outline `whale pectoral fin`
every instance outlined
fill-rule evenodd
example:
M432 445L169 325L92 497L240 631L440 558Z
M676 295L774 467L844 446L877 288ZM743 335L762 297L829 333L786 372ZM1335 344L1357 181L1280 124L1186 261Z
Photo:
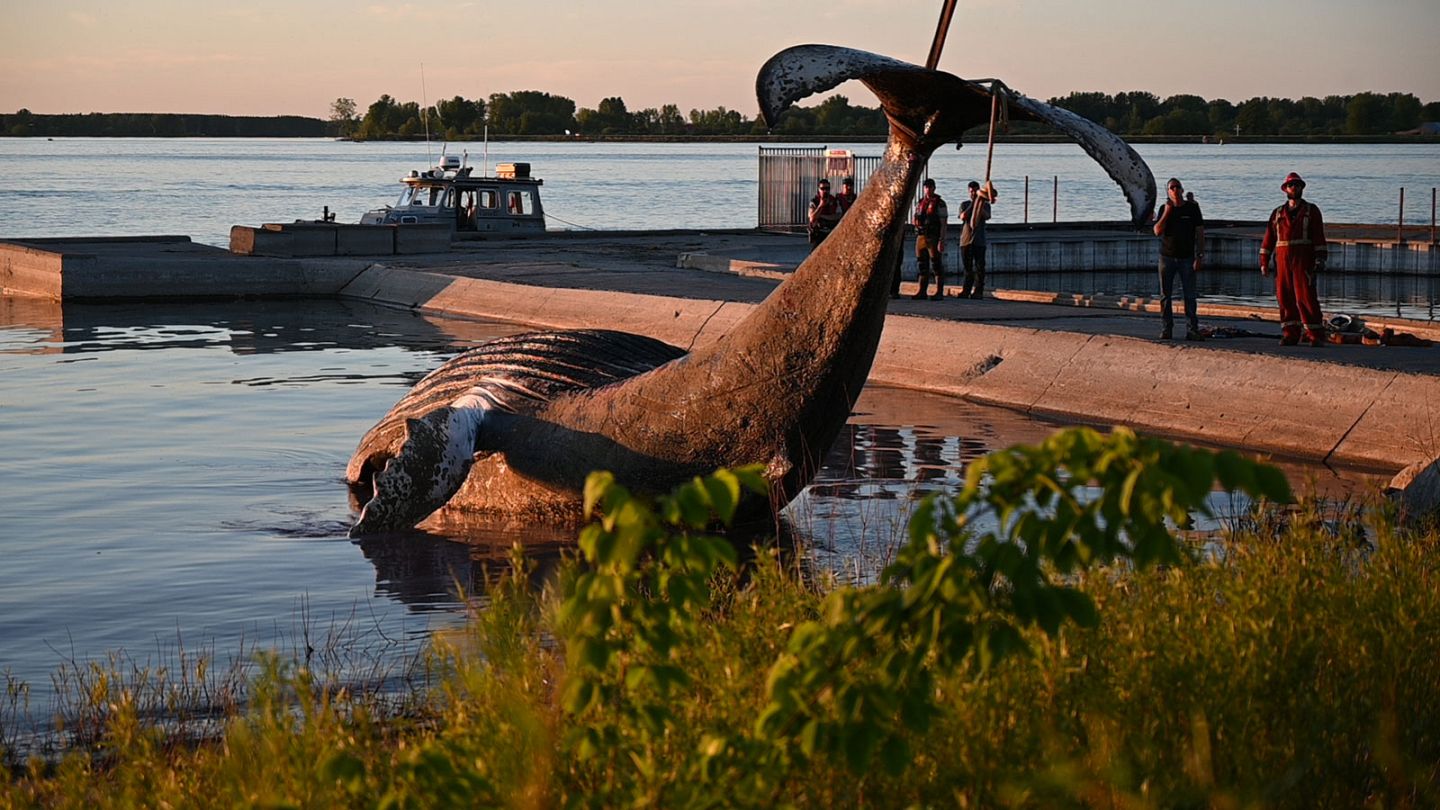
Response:
M479 419L462 409L442 406L421 417L406 420L406 437L399 450L373 478L373 497L364 505L359 518L349 533L350 537L412 527L448 502L462 484L473 462Z
M1124 139L1099 124L1068 110L1012 92L1007 98L1010 107L1054 128L1072 139L1105 170L1108 175L1120 186L1131 208L1132 222L1138 225L1146 223L1151 217L1157 197L1155 180L1147 164Z

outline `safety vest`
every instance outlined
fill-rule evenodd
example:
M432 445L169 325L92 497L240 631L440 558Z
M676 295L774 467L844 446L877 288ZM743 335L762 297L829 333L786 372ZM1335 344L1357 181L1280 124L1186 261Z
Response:
M1273 249L1312 246L1318 254L1328 252L1322 231L1318 233L1311 225L1322 220L1317 207L1313 203L1303 202L1294 216L1290 213L1288 204L1282 204L1272 211L1265 239L1260 249L1260 256L1267 257ZM1274 241L1270 241L1273 233Z

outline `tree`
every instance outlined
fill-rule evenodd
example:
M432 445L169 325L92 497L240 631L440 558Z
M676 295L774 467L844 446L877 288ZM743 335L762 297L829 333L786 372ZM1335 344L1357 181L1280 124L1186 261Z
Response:
M439 101L435 107L435 117L440 126L447 133L447 137L480 134L483 129L487 104L482 100L468 100L458 95L447 101Z
M582 108L575 116L576 126L579 131L589 134L628 134L634 132L643 120L642 116L631 114L628 110L623 99L619 97L610 97L602 100L596 109Z
M336 137L351 137L359 123L356 102L350 98L341 97L332 102L330 109L329 121Z
M575 116L576 108L574 100L537 91L516 91L508 94L502 93L492 94L489 98L489 121L493 130L500 134L523 135L559 135L576 128Z
M1237 110L1236 115L1236 122L1242 135L1253 137L1273 134L1273 126L1269 112L1269 99L1265 97L1256 97L1243 102Z
M1389 130L1394 131L1402 131L1416 128L1421 121L1422 106L1418 98L1411 94L1391 93L1388 97L1391 108L1391 112Z
M1367 92L1354 95L1347 104L1345 130L1347 134L1356 135L1374 134L1383 131L1388 123L1388 112L1384 98L1374 93Z

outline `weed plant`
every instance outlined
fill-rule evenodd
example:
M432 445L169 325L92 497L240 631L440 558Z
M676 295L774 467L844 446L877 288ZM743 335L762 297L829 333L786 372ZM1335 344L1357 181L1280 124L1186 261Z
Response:
M580 534L577 556L540 592L529 587L522 554L468 625L435 638L431 665L442 674L401 713L380 713L344 689L325 684L300 663L267 658L248 700L211 739L179 745L142 719L134 700L110 693L100 740L57 761L33 760L0 787L2 806L551 807L571 806L1426 807L1440 805L1440 677L1432 662L1440 640L1440 535L1398 533L1381 513L1361 536L1297 507L1195 548L1179 532L1215 484L1270 505L1292 501L1283 476L1243 459L1136 437L1075 429L974 462L959 495L924 502L881 582L859 587L801 581L765 550L742 570L732 546L706 531L765 483L754 469L719 471L652 503L632 496L605 474L592 475L585 497L601 518Z

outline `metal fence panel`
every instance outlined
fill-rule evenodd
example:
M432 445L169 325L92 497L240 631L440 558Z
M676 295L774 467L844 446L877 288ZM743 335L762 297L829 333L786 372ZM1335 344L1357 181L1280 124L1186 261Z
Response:
M862 191L883 160L881 156L850 155L847 161L827 156L827 147L775 147L759 146L757 226L763 230L786 232L804 231L807 227L809 203L821 178L829 178L835 188L843 176L854 176L856 194Z

